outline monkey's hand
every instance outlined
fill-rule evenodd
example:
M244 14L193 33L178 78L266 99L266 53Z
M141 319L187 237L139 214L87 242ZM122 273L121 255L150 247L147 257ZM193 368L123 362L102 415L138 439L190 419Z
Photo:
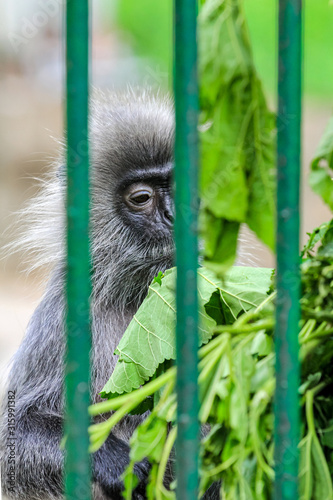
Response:
M129 454L130 448L126 443L112 434L110 434L107 440L99 450L93 455L93 478L100 486L105 494L112 500L123 500L122 492L124 491L124 487L121 476L129 463ZM139 481L138 485L133 492L132 500L145 500L146 496L145 491L150 468L148 459L134 465L134 472Z

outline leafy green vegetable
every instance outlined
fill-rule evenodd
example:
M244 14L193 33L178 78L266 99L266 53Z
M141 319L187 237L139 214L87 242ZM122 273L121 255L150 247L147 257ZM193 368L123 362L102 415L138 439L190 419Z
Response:
M205 289L202 314L210 316L213 324L210 341L199 349L199 369L200 421L210 424L210 430L201 443L201 495L205 492L213 481L221 480L221 498L228 500L268 500L272 496L273 465L273 399L275 386L273 333L274 327L274 293L267 295L270 284L271 270L239 268L230 271L225 281L219 281L211 270L200 268L198 272L201 284L208 283L212 287ZM301 458L299 475L301 500L333 499L333 418L333 317L332 313L333 267L333 221L312 234L301 266L303 290L302 308L303 314L299 332L300 356L302 371L300 391L302 407L302 439L299 446ZM149 417L134 433L131 442L131 462L125 476L126 498L130 499L135 483L133 469L135 462L147 456L153 466L147 493L149 499L174 500L175 494L162 483L177 430L175 425L176 405L175 387L176 368L172 367L136 390L93 406L90 413L96 415L101 412L116 411L109 419L90 428L92 450L96 450L105 440L114 425L126 414L157 393L160 395ZM163 288L174 275L174 270L166 273L161 285L154 283L164 298ZM314 244L320 245L314 252Z
M207 263L217 271L230 263L235 253L239 224L244 221L269 247L274 248L274 166L275 121L273 116L268 110L260 83L254 65L243 11L240 2L236 0L204 1L199 16L199 32L202 126L202 160L204 167L201 173L201 194L203 201L202 225L206 244L205 254Z
M161 283L155 281L150 287L147 297L135 315L118 346L116 352L120 356L112 376L101 393L102 397L108 397L112 393L122 394L139 387L153 376L158 366L166 360L175 359L176 354L175 337L174 333L176 317L175 284L176 269L166 271ZM199 313L200 321L199 333L200 345L205 344L211 337L217 319L225 323L233 323L240 313L252 310L266 297L270 287L272 271L270 269L235 267L230 270L222 281L211 271L203 267L198 270ZM218 294L217 307L217 314L212 299L214 293Z
M333 119L331 117L324 135L319 145L311 166L311 172L309 178L309 182L313 190L322 197L325 202L333 211Z

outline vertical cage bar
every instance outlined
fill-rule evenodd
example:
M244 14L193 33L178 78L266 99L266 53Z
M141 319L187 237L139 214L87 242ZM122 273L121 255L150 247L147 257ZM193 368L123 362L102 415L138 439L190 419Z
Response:
M89 300L91 292L89 242L89 156L88 139L89 39L88 0L67 0L66 26L67 52L67 209L67 322L66 397L66 415L65 428L66 444L65 489L66 499L87 500L91 499L90 488L90 458L88 452L89 439L88 434L89 418L87 408L89 404L89 358L91 345Z
M197 251L198 173L198 134L197 130L198 110L196 23L197 9L196 0L175 0L175 70L174 79L176 118L175 164L176 192L175 196L176 212L175 233L177 273L177 326L176 330L177 346L178 433L176 446L177 500L188 500L197 498L198 490L198 446L199 442L197 366L198 332L197 270L198 255Z
M276 378L275 413L275 478L274 500L294 500L298 498L298 445L300 437L300 422L298 398L299 376L298 345L298 337L300 313L299 228L300 221L299 212L299 197L301 150L301 82L302 60L301 50L302 38L302 0L279 0L279 42L278 111L278 132L277 143L278 165L277 235L277 298L275 342L276 346Z

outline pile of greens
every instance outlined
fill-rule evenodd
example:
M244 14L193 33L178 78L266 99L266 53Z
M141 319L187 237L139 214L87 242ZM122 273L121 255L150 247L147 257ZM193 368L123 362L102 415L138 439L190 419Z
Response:
M201 267L198 271L200 326L199 372L200 406L200 421L209 424L209 432L201 443L201 494L215 481L221 480L221 498L228 500L267 500L271 497L273 478L273 399L275 386L273 333L274 329L274 272L269 269L234 267L221 275L220 271L226 267L214 265L210 268ZM131 442L131 462L125 473L125 499L131 499L136 483L133 465L147 456L152 465L147 494L149 499L167 500L175 499L174 484L168 490L163 482L165 472L172 455L177 431L175 386L176 368L170 365L175 356L174 328L176 319L175 300L175 281L176 269L160 273L151 286L147 297L135 316L118 347L119 360L113 375L100 394L109 400L91 407L91 415L113 411L112 416L102 423L91 427L91 451L97 450L104 442L114 426L128 413L144 413L148 409L152 412L134 433ZM299 446L301 459L299 472L301 500L328 500L333 498L333 285L333 221L321 226L312 233L302 253L301 273L302 279L302 318L299 329L301 380L299 391L301 398L302 434ZM330 206L330 173L333 143L328 143L330 124L312 166L312 179L325 179L316 184L316 190Z
M270 498L273 478L273 413L272 402L275 386L274 364L275 358L273 339L275 294L272 290L272 270L258 268L234 267L226 275L224 280L219 280L212 271L202 267L198 271L201 322L199 358L200 422L210 424L210 430L201 443L201 494L215 481L221 479L221 497L227 500L254 499L266 500ZM118 347L119 361L111 378L104 388L102 395L110 399L91 408L91 415L114 411L109 420L91 427L91 448L94 452L106 439L114 425L127 413L142 413L149 409L151 413L135 432L131 441L131 463L125 474L126 498L130 499L137 478L132 474L134 463L148 457L152 465L148 494L149 499L174 499L175 493L164 488L163 477L177 435L175 382L176 367L166 367L175 356L175 341L173 331L175 316L174 284L176 271L172 268L151 285L148 296L135 316ZM333 468L333 222L322 226L312 234L304 251L301 269L303 289L302 306L303 316L299 331L301 374L302 439L300 443L301 463L299 474L302 500L327 500L333 497L332 475ZM314 252L314 246L319 243L319 249Z

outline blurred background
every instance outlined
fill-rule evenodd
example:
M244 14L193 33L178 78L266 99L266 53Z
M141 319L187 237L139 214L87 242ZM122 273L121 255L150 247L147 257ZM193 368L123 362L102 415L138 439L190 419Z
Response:
M57 150L57 139L61 138L63 126L64 50L62 34L65 0L0 0L0 208L0 244L2 248L18 236L17 213L38 190L37 179L45 175ZM96 88L120 89L130 85L141 85L171 89L172 82L172 0L92 0L92 82ZM306 0L304 9L305 23L304 48L303 188L302 199L302 238L304 242L307 232L330 218L330 212L306 185L309 164L333 109L333 0ZM3 250L0 255L0 370L4 368L21 341L27 323L43 292L47 270L26 274L23 254L14 253L3 259ZM255 61L271 106L275 108L276 80L276 29L277 23L276 0L243 0L253 45ZM256 243L254 249L262 266L274 266L274 261L270 253Z

